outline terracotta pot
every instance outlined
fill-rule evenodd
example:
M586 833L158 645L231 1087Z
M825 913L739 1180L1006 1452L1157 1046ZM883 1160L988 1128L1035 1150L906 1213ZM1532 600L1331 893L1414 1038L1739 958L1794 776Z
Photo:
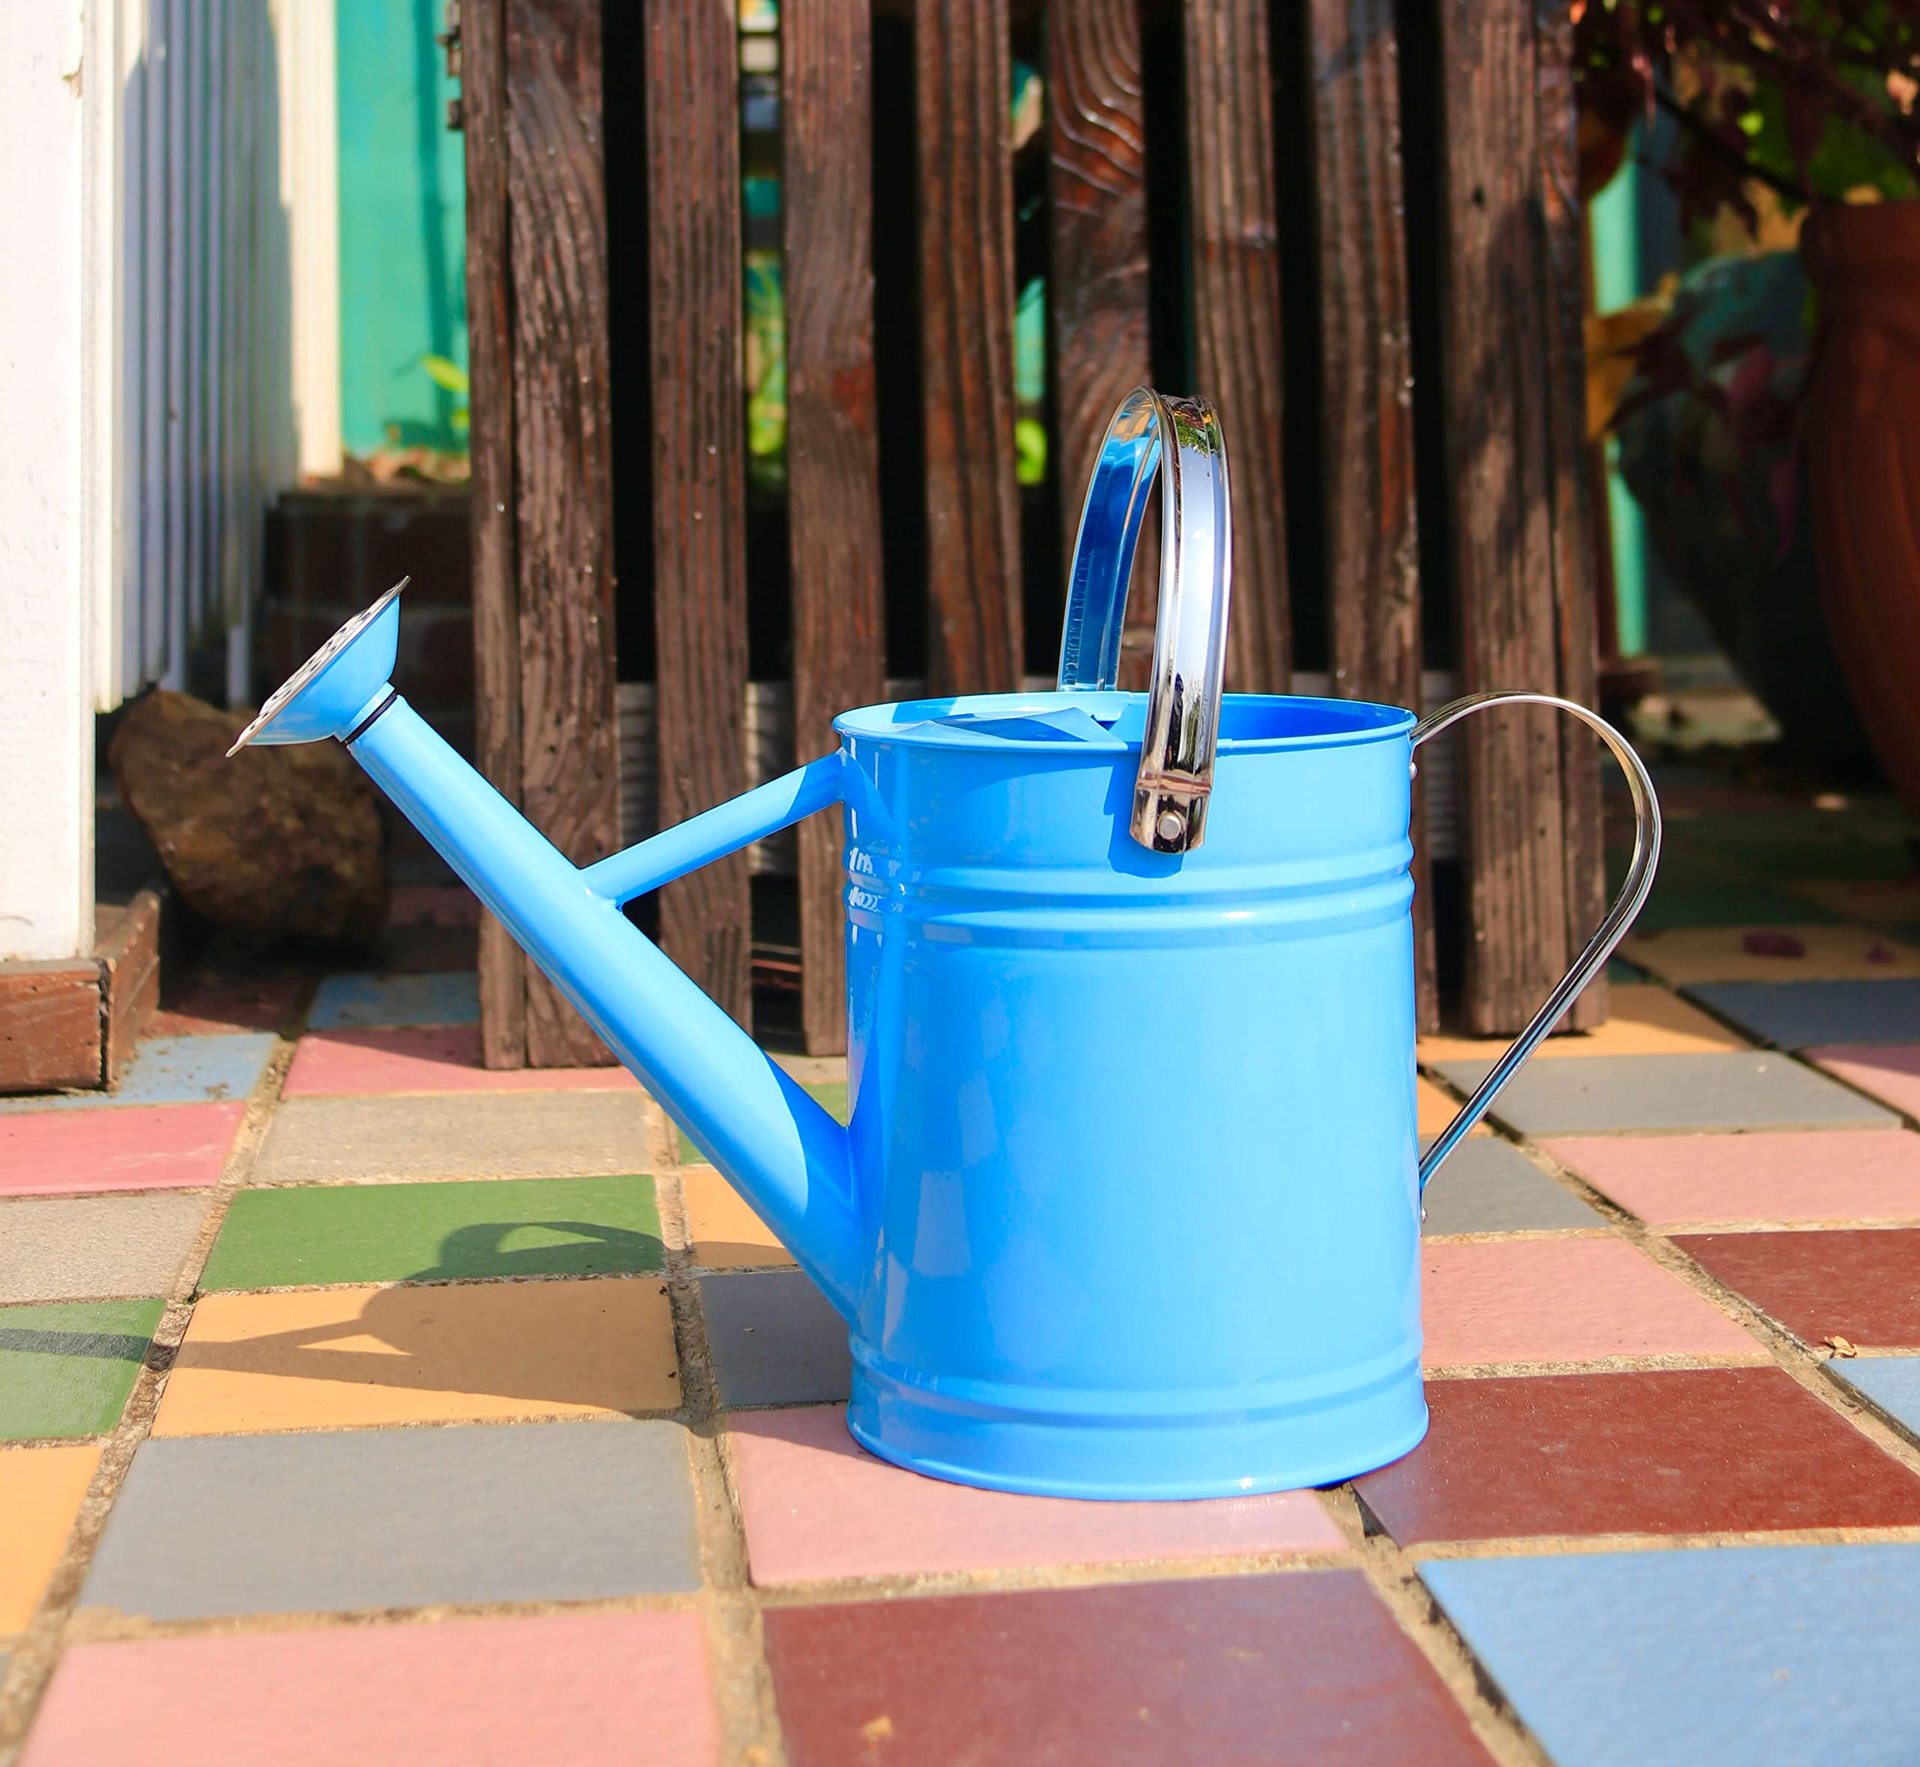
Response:
M1876 756L1908 808L1920 815L1920 200L1820 209L1809 216L1802 233L1801 254L1817 292L1820 329L1808 391L1804 437L1810 510L1824 611L1837 656Z

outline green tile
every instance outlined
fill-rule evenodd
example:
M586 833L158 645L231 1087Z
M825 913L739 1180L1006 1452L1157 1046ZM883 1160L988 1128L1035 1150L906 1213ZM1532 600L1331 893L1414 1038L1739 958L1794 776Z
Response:
M653 1182L644 1176L458 1181L250 1190L236 1196L201 1280L202 1291L346 1283L516 1276L589 1275L654 1271L664 1267Z
M104 1434L114 1427L144 1360L164 1305L160 1299L73 1302L0 1307L0 1441Z
M849 1117L849 1090L847 1081L804 1082L804 1090L814 1098L838 1121L845 1125ZM681 1164L707 1164L707 1157L683 1131L678 1131L678 1157Z
M1703 884L1671 883L1661 876L1635 924L1639 930L1784 926L1832 923L1837 917L1816 903L1758 883Z

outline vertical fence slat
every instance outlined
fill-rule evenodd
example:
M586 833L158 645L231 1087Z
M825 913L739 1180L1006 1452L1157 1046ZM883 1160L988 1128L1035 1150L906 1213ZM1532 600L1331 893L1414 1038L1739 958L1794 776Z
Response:
M654 567L660 816L663 827L736 795L749 781L742 711L747 674L741 220L736 26L730 0L683 0L647 9L648 252L652 366ZM668 954L742 1024L750 1018L750 898L748 858L740 853L703 868L661 891L661 941Z
M1547 311L1549 371L1547 385L1554 466L1554 597L1559 693L1583 705L1598 705L1598 579L1603 550L1586 429L1585 382L1586 232L1578 185L1577 106L1572 83L1573 52L1571 12L1555 0L1535 0L1537 63L1535 83L1541 141L1545 237L1551 273L1551 296ZM1600 749L1588 731L1566 718L1560 719L1567 908L1566 952L1579 951L1604 915L1606 900ZM1604 975L1586 989L1567 1016L1569 1026L1585 1029L1606 1022L1608 985Z
M582 865L605 856L619 844L618 758L615 704L612 502L600 10L594 0L508 0L506 42L509 240L513 266L512 390L517 462L514 505L517 564L521 808L565 855ZM526 1059L535 1067L600 1064L613 1059L599 1038L543 976L529 969L526 984Z
M466 196L472 562L475 634L477 760L489 780L512 801L520 798L519 602L514 541L514 446L504 17L507 0L466 0L462 20L462 94ZM520 1068L526 1060L526 959L503 926L490 914L483 916L478 947L483 1057L490 1068Z
M1148 197L1139 0L1054 0L1048 12L1048 113L1052 227L1049 299L1054 340L1055 404L1063 571L1070 565L1084 493L1104 424L1128 389L1150 380Z
M937 693L1014 689L1021 679L1023 657L1019 512L1014 453L1013 260L1007 0L914 0L922 367L929 595L928 690Z
M831 719L839 710L884 698L885 660L874 355L870 139L862 124L869 102L871 50L866 7L800 5L787 11L783 31L785 260L787 315L789 529L796 755L801 760L832 747ZM837 813L809 819L798 831L803 1033L809 1053L840 1053L846 1046L842 825Z
M165 310L167 373L163 407L165 476L164 515L166 534L164 608L160 654L161 679L171 688L183 688L186 640L187 506L187 457L183 435L187 387L187 244L183 222L187 184L187 115L185 81L190 39L187 0L170 0L164 73L166 86L167 182L163 220L166 242Z
M1420 705L1422 652L1408 272L1404 231L1396 27L1393 0L1311 0L1307 21L1315 169L1321 364L1322 524L1330 615L1332 677L1335 693L1414 708ZM1434 931L1422 803L1415 803L1415 961L1422 1029L1437 1028Z
M1560 676L1557 573L1572 511L1556 507L1557 475L1546 389L1554 376L1554 274L1543 195L1533 0L1444 0L1441 18L1444 291L1442 369L1448 515L1465 690L1555 684ZM1490 714L1465 726L1464 833L1469 924L1463 1010L1467 1028L1484 1033L1517 1031L1553 984L1569 958L1565 794L1561 733L1553 713L1537 710Z
M1234 511L1234 582L1227 683L1236 690L1271 691L1286 687L1291 653L1283 490L1283 377L1280 328L1281 300L1267 0L1186 0L1183 21L1195 390L1217 403L1229 443Z

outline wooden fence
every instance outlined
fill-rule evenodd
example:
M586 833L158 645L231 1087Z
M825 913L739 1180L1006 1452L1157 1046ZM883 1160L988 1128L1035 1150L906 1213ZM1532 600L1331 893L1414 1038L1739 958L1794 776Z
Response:
M467 160L480 761L572 858L588 862L647 831L619 826L620 683L650 681L659 819L676 822L749 784L748 678L788 677L797 754L824 752L835 711L881 697L890 672L947 692L1004 689L1044 666L1057 639L1061 573L1093 444L1111 406L1136 381L1208 393L1222 409L1234 466L1236 560L1229 686L1282 690L1305 664L1344 694L1416 704L1425 661L1463 690L1524 685L1593 700L1595 558L1582 424L1583 269L1565 4L1480 0L787 0L778 35L778 140L788 418L784 495L749 486L743 368L741 39L735 0L606 7L593 0L463 0L458 30ZM1459 782L1460 888L1439 917L1466 1027L1517 1030L1603 909L1597 768L1586 738L1531 712L1469 726ZM668 952L741 1020L750 1015L751 892L744 854L662 890L656 930ZM482 948L483 1029L492 1065L602 1060L592 1036L493 928ZM838 829L816 817L797 846L801 1021L809 1049L844 1041ZM1040 257L1047 282L1052 457L1044 486L1022 487L1014 453L1016 260ZM1011 151L1009 85L1014 44L1046 78L1038 178ZM1435 1012L1436 916L1422 861L1418 942L1424 1016Z

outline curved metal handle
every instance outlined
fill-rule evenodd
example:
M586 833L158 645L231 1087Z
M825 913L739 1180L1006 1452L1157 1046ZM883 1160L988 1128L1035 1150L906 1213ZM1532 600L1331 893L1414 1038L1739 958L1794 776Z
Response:
M1420 1161L1419 1176L1422 1193L1450 1151L1481 1119L1496 1094L1527 1059L1614 951L1644 904L1652 886L1661 843L1661 819L1653 783L1642 760L1619 732L1594 712L1574 702L1544 694L1514 691L1489 691L1456 699L1419 721L1410 738L1414 748L1469 715L1492 705L1534 704L1548 706L1579 718L1601 737L1627 777L1636 817L1635 848L1624 884L1597 932L1539 1011L1494 1066Z
M1202 845L1217 748L1231 577L1231 516L1227 457L1218 415L1205 399L1169 397L1142 385L1127 394L1110 421L1091 476L1074 552L1057 683L1064 690L1112 689L1117 683L1127 593L1148 492L1163 464L1161 568L1152 675L1130 828L1135 839L1153 851L1179 853Z

